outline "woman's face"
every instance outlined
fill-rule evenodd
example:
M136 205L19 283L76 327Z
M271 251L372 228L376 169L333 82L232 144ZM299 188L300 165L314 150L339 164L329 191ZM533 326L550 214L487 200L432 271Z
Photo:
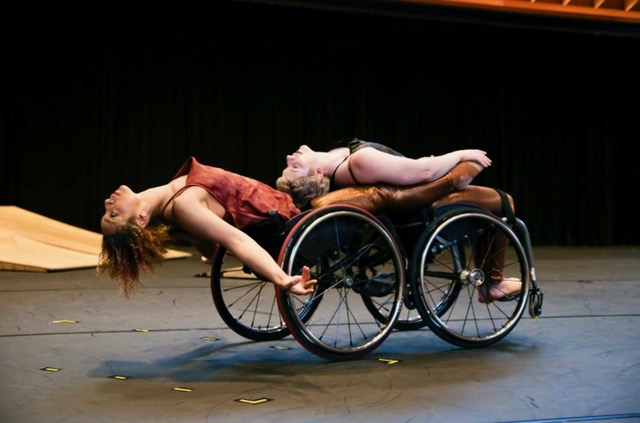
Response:
M101 220L102 233L106 235L114 233L123 227L135 217L137 212L137 208L139 201L135 193L129 187L122 185L115 191L104 201L105 207L105 213Z
M302 177L310 176L314 172L315 156L315 151L305 145L303 145L290 155L286 155L287 166L282 173L282 177L289 179L296 179Z

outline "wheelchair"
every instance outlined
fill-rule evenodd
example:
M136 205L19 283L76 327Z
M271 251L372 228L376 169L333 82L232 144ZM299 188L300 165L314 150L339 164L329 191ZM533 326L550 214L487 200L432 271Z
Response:
M214 303L221 317L232 330L246 338L258 341L278 340L291 335L308 351L327 360L340 361L360 358L378 348L394 330L415 330L426 326L444 341L463 348L485 347L502 339L514 329L527 308L531 317L540 316L543 296L537 284L532 250L526 225L515 216L499 217L480 207L462 203L435 208L425 207L414 212L373 214L347 203L329 205L307 211L284 223L276 213L266 221L245 230L276 259L288 274L300 274L305 265L318 282L313 294L301 296L277 287L238 262L222 247L217 248L212 265L211 287ZM522 291L493 302L480 302L479 298L490 282L489 271L498 256L503 278L516 278L522 282Z

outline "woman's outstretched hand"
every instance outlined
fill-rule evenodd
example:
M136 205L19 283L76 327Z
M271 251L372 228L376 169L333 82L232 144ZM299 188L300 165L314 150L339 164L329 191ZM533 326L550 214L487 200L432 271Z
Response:
M298 275L292 276L293 281L288 284L287 289L291 292L298 295L307 295L313 293L314 287L317 282L315 279L310 279L310 271L308 267L304 266L302 270L302 275Z

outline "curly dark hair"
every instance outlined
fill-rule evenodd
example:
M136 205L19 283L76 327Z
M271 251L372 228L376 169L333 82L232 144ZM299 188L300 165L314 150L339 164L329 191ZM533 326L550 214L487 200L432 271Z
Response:
M111 234L103 235L102 245L97 268L99 273L108 272L109 276L118 282L121 293L128 297L133 293L136 286L139 282L140 270L144 273L153 271L153 266L163 264L170 237L168 225L160 224L144 228L129 222L126 226Z

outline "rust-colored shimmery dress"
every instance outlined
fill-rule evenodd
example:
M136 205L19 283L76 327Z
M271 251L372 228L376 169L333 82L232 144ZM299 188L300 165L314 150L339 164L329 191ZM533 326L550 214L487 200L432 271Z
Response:
M269 211L276 210L286 220L300 214L300 210L294 205L289 195L279 191L257 180L219 168L200 164L194 157L189 157L172 180L187 174L186 186L176 193L167 203L164 208L185 189L190 186L199 186L208 191L225 209L227 214L224 219L241 229L267 219Z

